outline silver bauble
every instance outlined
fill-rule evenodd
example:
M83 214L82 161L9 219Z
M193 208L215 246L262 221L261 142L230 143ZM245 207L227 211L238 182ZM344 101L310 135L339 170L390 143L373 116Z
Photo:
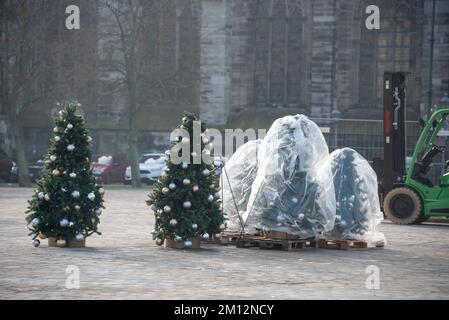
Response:
M169 223L171 227L176 227L178 223L179 222L175 219L171 219L169 222Z
M69 123L67 126L67 129L72 129L73 127L73 125Z
M43 198L44 200L45 194L44 192L43 192L39 192L38 194L38 198L42 200Z
M170 183L169 185L169 189L172 190L174 190L176 187L175 183Z
M69 151L73 151L75 149L75 145L71 144L70 143L67 147L68 152Z
M76 241L83 241L84 239L84 235L82 234L77 234L75 237Z
M95 211L95 214L98 216L100 216L102 212L102 209L101 208L97 208Z
M163 194L167 194L169 192L169 188L165 187L163 187L161 191L162 191Z
M210 237L208 233L206 233L201 237L204 239L209 239Z
M72 221L70 221L68 226L71 227L75 226L74 225L74 222Z
M77 212L78 211L81 209L79 205L75 205L74 208Z
M184 169L187 169L188 167L188 163L184 162L183 162L181 166L183 170Z
M192 241L188 240L184 241L184 247L186 248L190 248L192 245Z
M76 176L76 173L73 173L73 172L69 174L69 177L72 178L76 178L77 174Z
M62 219L59 224L60 224L61 227L67 227L69 225L69 221L66 219Z
M298 216L299 221L300 220L304 219L304 216L306 216L302 213L301 212Z
M49 160L53 162L56 161L57 157L56 155L51 155L49 159L51 159Z
M72 192L71 195L73 198L79 198L80 196L80 192L76 190Z
M40 219L38 218L34 218L31 223L31 224L33 227L37 227L40 223Z
M213 202L214 200L214 196L213 195L209 195L207 200L210 202Z
M33 239L32 241L32 245L35 247L39 247L40 243L41 242L37 239Z
M198 228L198 225L194 223L193 225L192 223L192 229L195 230Z
M210 172L207 168L203 170L202 173L204 176L208 176L210 173Z
M92 192L88 194L87 197L89 200L93 201L95 198L95 194Z
M190 201L187 201L183 202L183 208L185 209L189 209L193 206L192 205Z
M216 192L214 196L215 196L216 199L219 199L221 196L220 192Z
M183 184L186 185L190 185L191 181L190 180L186 178L186 179L183 180Z
M171 211L171 207L167 205L163 207L163 209L165 213L170 213Z

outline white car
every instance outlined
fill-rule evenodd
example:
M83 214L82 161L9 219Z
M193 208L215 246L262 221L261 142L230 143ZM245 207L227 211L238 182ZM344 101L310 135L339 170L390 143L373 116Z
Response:
M157 181L161 175L166 165L167 155L160 153L146 153L141 156L139 160L140 176L142 182L147 184L151 184ZM132 167L128 166L125 171L125 175L124 184L132 184L131 169Z

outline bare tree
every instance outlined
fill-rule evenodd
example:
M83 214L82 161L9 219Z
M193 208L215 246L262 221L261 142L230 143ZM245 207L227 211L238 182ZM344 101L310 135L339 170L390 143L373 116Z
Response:
M161 12L161 7L175 1L143 0L129 0L125 1L109 0L103 0L103 4L114 23L102 36L117 40L114 50L120 52L120 59L112 66L107 66L122 75L121 81L126 90L127 104L125 109L128 122L128 134L129 152L128 156L131 164L132 180L133 186L137 187L141 186L138 158L138 121L139 111L142 107L154 104L159 98L158 89L176 80L176 71L156 79L147 75L145 66L151 59L150 47L148 42L150 30L148 22L152 19L157 20Z
M22 118L27 109L36 97L31 94L34 81L38 75L40 62L38 54L36 54L37 44L40 39L39 34L39 29L36 23L37 17L42 14L43 7L41 1L11 0L0 0L0 75L0 102L5 113L12 136L15 143L16 156L19 169L19 185L24 186L31 186L28 174L28 168L26 154L26 143L24 137L23 123Z

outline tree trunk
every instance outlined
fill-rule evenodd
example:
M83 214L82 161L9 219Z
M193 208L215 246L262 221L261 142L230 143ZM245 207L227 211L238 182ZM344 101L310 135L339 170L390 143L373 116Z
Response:
M140 169L138 159L138 130L136 122L136 114L130 114L131 118L129 122L130 123L129 134L129 143L128 156L130 160L131 169L132 185L134 187L141 187Z
M23 128L22 124L20 120L16 118L15 120L11 121L13 137L15 142L17 163L18 169L18 178L19 186L24 187L31 187L31 182L29 176L28 164L26 156L26 142L24 137Z

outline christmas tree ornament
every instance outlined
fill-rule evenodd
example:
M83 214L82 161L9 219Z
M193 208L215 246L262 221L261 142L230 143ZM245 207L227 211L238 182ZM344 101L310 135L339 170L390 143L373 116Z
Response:
M51 163L52 162L56 161L57 157L56 155L51 155L49 159L50 159Z
M75 205L74 208L77 212L78 211L82 208L78 205Z
M71 152L72 151L75 149L75 145L74 144L70 144L67 146L67 150Z
M45 234L41 233L40 232L39 237L42 241L43 240L47 238Z
M220 227L219 227L221 231L224 231L226 229L226 225L224 224L220 224Z
M73 198L79 198L80 196L80 192L76 190L72 192L71 195Z
M207 168L202 171L203 176L207 176L211 173L210 172Z
M298 214L298 219L300 220L304 219L305 215L303 213L299 213L301 214Z
M58 142L62 139L58 136L55 136L54 139L57 143Z
M190 179L185 178L184 180L183 178L183 185L190 185L191 182Z
M170 182L169 187L170 190L174 190L176 188L176 184L175 183L171 183Z
M76 173L73 172L69 174L69 177L72 178L76 178L77 174L76 176Z
M220 192L216 192L214 196L215 196L216 199L220 199L221 195Z
M69 221L66 219L62 219L59 223L60 226L64 228L65 226L66 228L69 224Z
M183 208L185 209L189 209L193 206L192 205L190 201L187 201L183 202Z
M61 187L61 191L65 193L66 191L67 193L67 189L63 187Z
M148 197L145 201L147 206L151 206L152 204L152 200L149 198Z
M98 216L100 216L102 212L102 209L101 208L97 208L95 211L95 214Z
M157 238L156 241L155 241L158 246L161 246L163 244L163 240L159 238Z
M197 230L198 226L195 222L193 225L192 223L192 228L193 230Z
M70 130L71 129L73 128L73 125L69 123L66 128Z
M187 129L186 126L182 125L179 127L182 129Z
M56 127L54 127L53 130L54 133L58 133L59 129Z
M195 185L194 185L192 189L193 192L198 192L199 190L199 186Z
M70 207L68 206L64 207L62 210L65 212L66 212L70 211Z
M182 119L183 124L184 123L187 123L188 121L188 119L185 115Z
M181 166L182 166L182 170L183 168L184 170L188 168L188 164L189 163L183 162Z
M59 113L60 116L62 117L64 114L63 110L60 110Z
M56 169L55 168L52 172L52 175L55 176L55 177L60 175L60 171Z
M47 194L45 194L44 198L46 201L50 201L50 196Z
M171 208L170 206L166 205L163 209L165 213L170 213L172 209Z
M167 194L169 192L169 188L165 187L163 188L161 189L163 190L161 190L163 194Z
M214 196L213 195L209 195L208 197L208 201L211 202L215 201L214 200Z
M74 222L72 221L70 221L68 226L71 227L75 226L74 225Z
M40 223L41 222L39 218L34 218L31 223L32 226L34 227L38 227Z
M88 136L86 141L88 142L86 143L90 143L88 144L92 143L92 139L93 141L92 137Z
M35 247L39 247L40 245L40 241L37 239L33 239L32 241L32 245Z
M94 224L96 223L96 219L95 218L91 218L91 223Z
M176 235L174 239L177 243L178 242L182 241L182 237L181 237L177 235Z
M205 145L209 144L210 141L209 140L207 137L203 137L202 140L203 145Z
M94 201L95 197L95 194L92 192L88 194L87 197L89 200Z
M295 204L298 203L299 200L295 197L292 197L291 201Z
M188 240L184 241L184 247L186 248L190 248L192 245L192 241Z
M102 196L105 194L105 189L101 187L101 188L98 189L99 194Z
M76 241L83 241L84 239L84 235L80 233L75 236Z
M38 194L38 198L42 200L43 198L44 200L45 194L44 192L43 192L39 192Z
M207 240L207 239L211 238L210 237L208 233L204 233L206 234L203 234L202 238Z
M163 210L162 209L158 209L157 212L159 215L163 213Z
M176 227L178 223L179 222L175 219L171 219L169 223L171 225L169 226Z

